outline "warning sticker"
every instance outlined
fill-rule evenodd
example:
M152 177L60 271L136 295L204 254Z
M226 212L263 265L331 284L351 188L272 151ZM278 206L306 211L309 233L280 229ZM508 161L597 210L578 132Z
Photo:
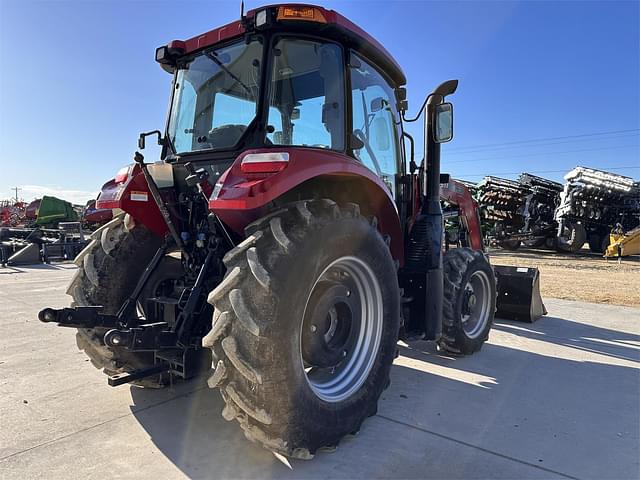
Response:
M130 196L130 200L133 201L138 201L147 202L148 200L148 193L143 191L131 191Z

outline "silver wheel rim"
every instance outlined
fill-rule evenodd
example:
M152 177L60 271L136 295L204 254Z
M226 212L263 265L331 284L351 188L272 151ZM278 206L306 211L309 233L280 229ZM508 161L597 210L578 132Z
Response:
M381 289L375 274L365 262L353 256L345 256L333 261L318 277L311 290L306 302L300 339L300 355L307 382L316 396L325 401L333 403L343 401L357 392L367 379L376 358L380 346L383 323L383 305ZM329 309L325 318L329 328L319 328L309 322L309 317L315 313L310 311L313 307L310 302L318 286L328 282L332 285L347 286L347 294L351 299L352 304L359 307L350 319L350 343L343 353L343 357L338 364L332 367L316 367L305 356L304 344L310 333L320 335L327 342L342 329L340 324L339 303Z
M489 296L490 288L490 281L488 276L483 270L476 270L470 277L464 288L463 296L462 315L462 324L464 332L468 338L477 338L485 328L489 317L489 308L490 300Z

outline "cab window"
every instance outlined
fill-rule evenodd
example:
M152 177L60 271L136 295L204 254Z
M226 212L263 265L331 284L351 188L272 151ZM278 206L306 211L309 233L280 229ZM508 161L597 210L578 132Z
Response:
M344 106L345 102L342 51L338 45L301 39L283 38L275 43L273 52L274 58L269 97L268 140L275 145L293 145L340 150L344 150Z
M352 59L350 63L352 114L351 134L353 139L351 143L354 154L358 160L383 179L393 193L394 192L395 176L398 172L399 158L399 145L396 126L399 122L398 114L395 105L395 98L394 91L378 71L357 55L352 54Z

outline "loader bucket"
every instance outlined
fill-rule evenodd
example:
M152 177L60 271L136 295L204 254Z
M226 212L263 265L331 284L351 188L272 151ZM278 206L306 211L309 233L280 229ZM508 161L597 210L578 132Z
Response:
M508 319L532 323L547 313L540 294L539 270L535 268L508 266L493 266L497 281L497 305L496 318Z

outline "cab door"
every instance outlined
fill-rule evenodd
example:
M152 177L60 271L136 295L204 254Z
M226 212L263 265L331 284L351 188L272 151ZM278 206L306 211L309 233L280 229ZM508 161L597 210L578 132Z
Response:
M397 110L394 91L390 84L378 70L357 54L351 52L350 63L351 107L351 119L350 146L354 157L380 177L387 186L397 201L397 182L401 161L401 153L399 135L400 118Z

